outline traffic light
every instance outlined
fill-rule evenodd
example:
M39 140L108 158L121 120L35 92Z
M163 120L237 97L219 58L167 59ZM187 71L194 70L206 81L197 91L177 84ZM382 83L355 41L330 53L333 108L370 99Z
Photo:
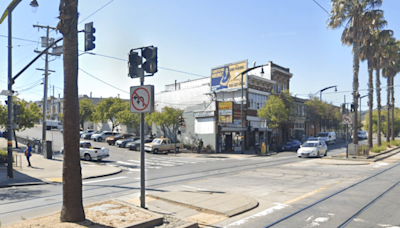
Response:
M353 104L351 104L351 112L355 112L355 105Z
M142 65L142 68L148 73L155 73L158 71L157 66L157 48L155 47L147 47L143 49L142 54L143 57L146 58L146 62Z
M14 104L13 107L13 116L14 122L18 123L20 120L21 109L20 111L21 106L16 104Z
M182 116L179 116L179 125L181 125L182 126L184 121Z
M128 63L129 73L128 75L132 78L140 77L143 76L143 69L138 67L142 64L142 57L136 52L131 51L129 55L129 61Z
M93 35L95 32L95 28L93 26L93 22L90 22L85 24L85 51L93 50L95 47L94 40L95 42L95 36Z
M342 104L341 105L341 113L344 114L346 113L346 108L344 103Z

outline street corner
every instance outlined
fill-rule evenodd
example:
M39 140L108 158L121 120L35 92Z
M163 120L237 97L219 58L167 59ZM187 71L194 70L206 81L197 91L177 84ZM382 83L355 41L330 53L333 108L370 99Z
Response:
M93 178L109 176L117 174L122 172L122 169L118 167L111 166L98 164L92 162L88 162L84 161L85 162L81 162L82 174L82 179L89 179Z
M52 183L62 183L62 179L63 181L62 177L55 177L51 178L46 178L46 180Z

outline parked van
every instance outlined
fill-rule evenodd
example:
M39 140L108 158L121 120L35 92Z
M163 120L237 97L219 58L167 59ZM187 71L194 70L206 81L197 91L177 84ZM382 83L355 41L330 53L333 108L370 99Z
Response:
M317 134L317 138L319 137L323 139L325 142L325 143L329 145L330 144L335 144L336 142L336 133L334 132L321 132Z
M63 126L61 122L60 121L50 120L46 120L46 128L47 130L56 129L63 129Z
M358 139L362 139L360 140L364 139L367 139L368 138L367 135L367 131L358 131Z

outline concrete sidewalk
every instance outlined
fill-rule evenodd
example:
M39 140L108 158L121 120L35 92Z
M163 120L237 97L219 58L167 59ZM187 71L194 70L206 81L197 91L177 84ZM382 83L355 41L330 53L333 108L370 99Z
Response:
M34 185L45 184L55 182L62 182L63 156L60 154L53 156L53 159L44 158L44 156L39 154L32 154L31 160L31 167L27 167L28 163L23 151L25 145L19 144L19 148L15 149L15 143L13 146L13 156L15 161L13 165L13 178L7 178L7 166L0 166L0 188L16 186ZM86 179L111 175L116 174L121 172L121 168L99 165L93 162L81 161L82 175L82 179ZM6 148L7 141L3 138L0 138L0 148Z

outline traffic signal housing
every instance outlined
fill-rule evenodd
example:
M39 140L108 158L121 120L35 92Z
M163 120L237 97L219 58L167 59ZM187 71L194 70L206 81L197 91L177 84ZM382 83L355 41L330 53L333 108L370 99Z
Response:
M183 126L184 122L183 116L179 116L179 125L182 126Z
M89 51L94 49L95 47L94 40L95 42L95 36L93 35L95 32L95 28L93 26L93 22L90 22L85 24L85 51Z
M143 76L143 69L138 67L142 64L142 57L136 52L131 51L129 55L129 61L128 63L129 73L128 75L132 78L140 77Z
M16 123L20 122L21 106L16 104L14 104L13 107L13 118L15 123Z
M355 105L353 104L351 104L351 112L355 112Z
M142 66L143 69L148 73L154 74L155 73L158 71L157 64L157 47L147 47L142 50L142 55L146 60L146 61Z

